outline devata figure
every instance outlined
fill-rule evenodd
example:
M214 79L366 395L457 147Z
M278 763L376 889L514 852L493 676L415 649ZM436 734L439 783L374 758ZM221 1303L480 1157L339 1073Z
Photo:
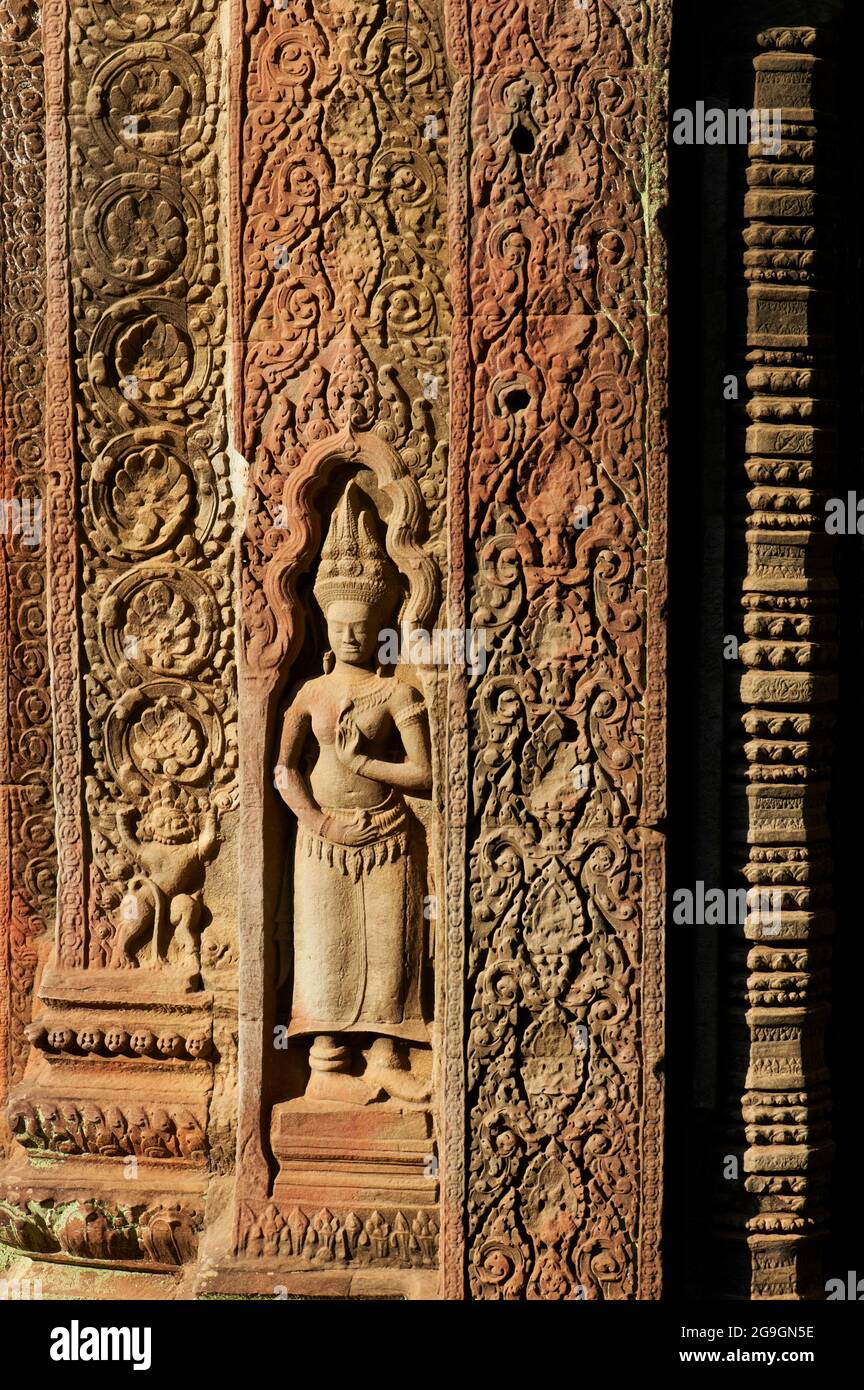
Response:
M326 618L330 648L323 676L303 683L285 712L275 784L297 820L293 889L294 982L290 1035L313 1035L306 1098L364 1104L389 1097L418 1106L429 1100L429 1084L412 1072L406 1044L428 1044L429 1032L421 1011L421 974L424 951L424 871L416 840L417 826L403 795L427 792L432 784L427 714L422 696L403 681L376 673L375 658L381 628L400 598L396 573L378 541L358 487L351 482L336 509L322 553L313 592ZM360 1034L370 1039L364 1071L359 1075Z

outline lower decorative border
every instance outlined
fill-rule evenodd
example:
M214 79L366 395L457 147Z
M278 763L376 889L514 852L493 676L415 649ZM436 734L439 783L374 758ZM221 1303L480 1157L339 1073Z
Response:
M68 1202L36 1201L11 1191L0 1203L0 1241L16 1250L42 1260L107 1265L158 1272L171 1271L197 1258L198 1237L203 1226L203 1209L178 1203L159 1203L148 1206L117 1203L101 1199L76 1199Z

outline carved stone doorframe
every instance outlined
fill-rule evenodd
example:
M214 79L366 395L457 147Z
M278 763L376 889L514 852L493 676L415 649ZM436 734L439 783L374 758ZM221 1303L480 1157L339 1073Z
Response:
M665 759L665 249L658 219L664 203L670 0L561 3L413 0L181 0L87 2L49 0L44 9L48 147L47 328L48 579L59 867L56 960L43 979L27 1072L12 1101L14 1189L0 1212L4 1237L50 1260L185 1276L186 1292L261 1292L287 1280L299 1292L503 1299L657 1298L660 1281ZM433 800L416 811L430 849L429 917L436 920L435 1127L424 1155L409 1114L391 1148L436 1196L369 1212L279 1204L268 1128L287 1087L271 1043L279 1023L274 943L285 835L272 790L276 712L289 680L314 670L301 619L326 523L351 478L367 495L406 595L405 630L462 634L463 658L404 664L431 724ZM139 1161L138 1187L124 1189L124 1159Z

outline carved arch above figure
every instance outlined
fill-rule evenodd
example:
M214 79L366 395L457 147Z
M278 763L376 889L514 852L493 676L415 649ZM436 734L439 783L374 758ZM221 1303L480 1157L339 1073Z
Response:
M422 492L399 453L373 429L357 431L349 427L312 445L285 481L281 505L285 537L267 565L264 584L267 609L257 606L244 625L243 652L247 671L259 674L283 670L296 655L303 637L304 613L296 585L309 568L320 548L322 526L317 500L327 482L340 466L366 467L372 472L383 495L390 501L390 513L386 520L385 550L409 585L400 621L407 629L430 626L435 616L440 581L435 560L423 550L421 541L426 523Z

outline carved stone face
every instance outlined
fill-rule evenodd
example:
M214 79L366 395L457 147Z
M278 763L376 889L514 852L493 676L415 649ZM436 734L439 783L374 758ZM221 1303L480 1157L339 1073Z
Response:
M47 1042L47 1030L43 1024L36 1022L31 1022L24 1027L24 1034L33 1046L39 1048L44 1047Z
M80 1117L77 1109L74 1105L68 1104L63 1108L63 1121L66 1127L69 1131L73 1131L77 1130L80 1124Z
M48 1035L48 1042L50 1047L55 1050L60 1051L71 1050L74 1042L74 1035L71 1029L63 1028L57 1028L50 1031Z
M347 664L364 667L369 665L378 643L380 625L375 609L365 602L338 599L327 607L326 620L330 645L336 659Z
M188 816L172 807L161 805L151 809L141 822L141 835L143 839L167 844L189 843L195 836L195 827Z
M94 1052L100 1047L102 1040L102 1035L100 1030L82 1030L77 1036L78 1045L83 1052Z
M115 1136L121 1139L125 1136L127 1129L126 1120L121 1110L116 1107L110 1107L106 1112L106 1121L110 1129Z
M129 1041L128 1033L120 1029L115 1028L108 1030L105 1034L104 1041L107 1051L112 1054L118 1054L124 1051Z
M166 1032L159 1036L157 1042L157 1047L160 1054L166 1057L177 1057L181 1055L184 1045L184 1040L180 1035L170 1032Z
M147 1055L152 1051L155 1041L153 1034L145 1030L140 1030L133 1033L130 1037L130 1047L132 1051L141 1056Z
M152 1129L162 1137L169 1136L173 1133L173 1126L167 1112L162 1108L154 1110L152 1118Z
M210 1049L210 1039L205 1033L196 1033L188 1036L186 1040L186 1049L190 1057L195 1058L207 1056Z
M135 1145L140 1144L143 1133L149 1130L149 1121L143 1108L137 1105L132 1105L128 1111L128 1129Z

